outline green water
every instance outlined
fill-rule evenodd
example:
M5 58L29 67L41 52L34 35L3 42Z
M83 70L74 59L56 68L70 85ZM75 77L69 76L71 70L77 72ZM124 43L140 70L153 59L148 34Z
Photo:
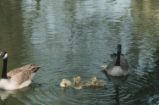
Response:
M12 91L8 91L0 90L0 105L159 105L159 75L159 15L159 0L0 0L0 51L8 51L9 57L8 70L30 63L40 64L41 68L36 74L32 84L28 87L20 90ZM108 80L102 72L100 72L100 66L106 64L110 61L109 55L115 51L116 45L121 42L123 48L123 52L127 58L130 66L131 74L125 82L120 84L118 89L114 87L113 82ZM107 81L107 86L99 88L85 88L81 90L75 90L70 88L63 92L59 86L59 84L62 78L67 78L71 80L79 74L83 80L89 80L93 75L100 79Z

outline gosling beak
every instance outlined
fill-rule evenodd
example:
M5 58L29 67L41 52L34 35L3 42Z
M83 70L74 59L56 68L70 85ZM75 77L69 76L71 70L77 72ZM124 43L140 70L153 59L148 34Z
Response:
M6 54L8 53L4 52L0 52L0 60L2 58L4 59L8 56ZM6 57L5 58L5 56L6 56Z

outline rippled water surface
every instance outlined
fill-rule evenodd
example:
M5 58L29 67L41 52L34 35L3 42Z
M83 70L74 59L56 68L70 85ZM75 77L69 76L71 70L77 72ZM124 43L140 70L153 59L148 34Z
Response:
M0 0L0 50L7 51L9 54L9 58L8 69L12 69L28 63L34 63L38 64L42 67L37 73L30 87L14 91L8 91L0 90L0 105L158 105L159 103L159 44L159 0ZM123 47L122 51L126 56L128 60L131 72L131 74L126 81L119 83L122 81L117 81L120 86L115 88L114 82L109 80L100 70L100 66L106 64L110 61L110 54L116 51L116 44L121 43ZM71 80L79 74L83 80L89 80L93 75L100 79L107 81L107 86L99 88L85 88L81 90L75 90L70 88L63 92L59 86L59 84L62 78L67 78Z

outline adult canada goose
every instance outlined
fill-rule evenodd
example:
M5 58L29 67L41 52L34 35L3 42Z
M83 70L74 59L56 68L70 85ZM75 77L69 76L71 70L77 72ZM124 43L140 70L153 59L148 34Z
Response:
M117 53L115 54L111 54L112 62L109 62L111 63L107 66L103 67L104 68L103 72L107 75L114 76L119 76L117 77L122 76L127 76L129 72L129 70L127 69L129 69L127 60L126 59L122 53L121 52L121 44L118 44L117 47Z
M70 80L66 79L62 79L61 84L60 82L60 87L65 88L70 87L72 84Z
M40 68L40 66L33 64L28 64L22 67L18 68L15 69L10 71L7 74L7 68L8 54L5 52L0 52L0 58L3 58L3 63L2 78L0 80L0 88L2 88L6 90L13 90L23 88L29 86L31 83L35 72L39 70L38 69Z

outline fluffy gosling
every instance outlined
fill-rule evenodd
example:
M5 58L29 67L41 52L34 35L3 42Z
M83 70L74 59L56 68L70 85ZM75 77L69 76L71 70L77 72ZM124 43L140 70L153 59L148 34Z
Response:
M92 77L91 80L91 85L95 87L102 87L106 85L106 82L102 80L97 80L97 78L96 77Z
M61 84L60 82L60 87L65 88L70 87L72 84L70 80L66 79L62 79Z

